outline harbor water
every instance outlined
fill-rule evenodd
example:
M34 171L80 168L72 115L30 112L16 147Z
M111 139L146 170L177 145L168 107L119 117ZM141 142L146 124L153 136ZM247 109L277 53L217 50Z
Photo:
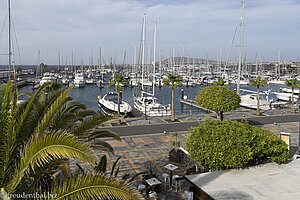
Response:
M87 109L99 111L97 101L98 103L97 97L102 96L109 92L113 92L115 88L109 88L105 84L103 88L99 88L94 84L85 84L85 86L80 88L73 88L70 93L70 96L76 101L78 101L86 105ZM175 89L174 104L176 114L193 114L206 113L207 111L187 105L180 103L181 93L183 88L184 95L186 95L188 99L194 99L199 91L205 87L210 85L199 85L194 87L179 87ZM155 87L155 96L160 104L166 105L171 104L171 87L167 86L163 87ZM122 90L122 99L127 102L133 107L133 103L134 95L140 95L141 89L137 87L129 88L131 87L124 87ZM271 84L268 86L260 89L260 93L263 94L263 91L272 90L273 92L280 91L280 88L286 87L285 85L275 84ZM27 92L28 93L33 93L32 86L28 86L20 87L19 93ZM241 89L251 90L256 92L256 87L251 86L247 85L241 85ZM228 87L231 89L235 89L237 85L232 84ZM277 100L275 95L270 94L270 99ZM146 91L152 92L152 88L145 88ZM241 94L248 94L242 91Z

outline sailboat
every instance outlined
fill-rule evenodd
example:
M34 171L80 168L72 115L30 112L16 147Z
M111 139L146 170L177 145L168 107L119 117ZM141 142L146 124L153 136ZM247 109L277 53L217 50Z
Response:
M171 112L170 105L166 106L162 105L163 104L158 103L157 99L154 94L155 88L155 84L152 84L152 94L144 91L144 73L145 61L144 57L145 51L144 52L145 44L145 25L146 15L144 12L142 31L142 78L141 82L142 86L141 96L135 97L134 98L134 107L145 115L150 116L170 116ZM155 59L156 39L156 24L155 22L154 38L154 42L153 71L152 77L154 78L152 80L154 83L155 79Z

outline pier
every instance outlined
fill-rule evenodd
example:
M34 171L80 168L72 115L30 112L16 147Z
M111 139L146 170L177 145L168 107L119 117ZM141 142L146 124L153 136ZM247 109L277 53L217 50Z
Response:
M200 106L193 100L187 98L187 96L184 96L184 91L182 88L181 92L181 96L180 103L181 103L195 107L209 112L213 112L212 111Z

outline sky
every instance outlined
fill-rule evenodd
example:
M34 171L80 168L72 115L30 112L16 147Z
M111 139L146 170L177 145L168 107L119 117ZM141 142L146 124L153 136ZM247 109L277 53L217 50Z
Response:
M14 58L16 64L37 64L38 56L38 50L40 50L40 61L50 65L61 63L71 64L72 51L75 64L90 64L93 56L93 64L99 63L99 50L101 46L103 62L108 63L115 58L116 63L123 63L125 58L125 63L133 63L134 46L139 47L141 36L143 14L146 13L146 56L148 57L149 45L152 53L153 43L154 22L157 21L157 39L156 60L158 60L158 49L161 49L161 55L163 59L173 55L173 48L176 56L182 56L226 60L234 34L236 26L238 27L229 60L234 61L238 58L238 48L240 44L240 22L242 1L238 0L146 0L25 0L14 0L11 4ZM300 49L300 0L247 0L245 4L242 51L243 56L249 61L255 61L256 54L264 61L273 61L279 58L286 61L299 61ZM0 64L8 64L7 59L8 45L8 12L7 0L0 0L0 7Z

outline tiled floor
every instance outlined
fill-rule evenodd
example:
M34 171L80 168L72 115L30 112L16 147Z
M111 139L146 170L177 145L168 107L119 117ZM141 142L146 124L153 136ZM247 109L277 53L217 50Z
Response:
M119 164L120 168L119 177L120 177L126 173L138 173L147 170L147 166L151 163L155 169L154 170L160 178L162 173L168 173L168 171L163 167L169 163L168 153L172 148L172 142L175 139L172 133L164 134L153 134L145 136L130 136L122 137L122 141L118 141L110 139L105 140L114 148L114 155L96 150L96 154L99 158L103 155L107 155L108 159L109 169L111 169L114 161L120 156ZM273 125L275 124L259 126L265 129L271 131L277 135L279 135L282 131L291 133L291 145L294 146L298 145L299 127L298 123L289 123L281 124ZM184 146L188 132L182 132L178 134L178 141L180 141L182 146ZM183 174L184 170L181 166L173 174ZM137 181L133 183L134 187L141 183L141 177L138 177Z

